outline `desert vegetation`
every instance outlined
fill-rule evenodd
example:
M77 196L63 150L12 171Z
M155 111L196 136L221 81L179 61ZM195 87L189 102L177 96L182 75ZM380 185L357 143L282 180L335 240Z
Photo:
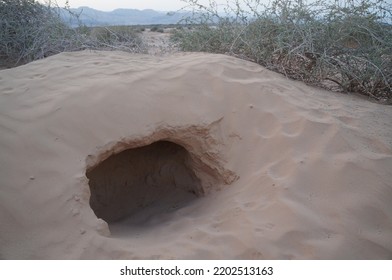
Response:
M35 0L0 0L0 67L11 67L26 63L65 51L73 51L87 49L93 49L118 50L136 52L145 52L143 43L140 37L140 30L133 27L124 26L110 27L87 27L80 23L78 27L72 27L62 18L62 13L70 13L74 22L78 20L78 15L73 13L66 7L61 8L57 6L55 2L48 1L46 5L41 4Z
M0 0L0 55L2 64L10 65L14 65L38 59L52 54L71 49L77 49L82 47L82 44L74 31L66 26L66 24L61 20L60 15L53 10L52 7L46 7L33 0Z
M105 26L101 27L92 27L90 28L84 27L85 33L89 40L89 44L87 44L87 48L92 49L100 49L117 50L141 53L145 52L146 47L140 35L143 30L142 28L138 28L131 26Z
M183 51L199 51L228 54L256 62L272 70L282 73L288 77L330 89L347 92L355 92L388 102L392 102L392 29L391 4L383 0L317 0L313 1L299 0L274 0L267 4L258 0L228 1L226 5L220 6L214 1L210 1L208 6L200 4L198 0L184 0L188 8L193 10L192 16L186 19L186 23L195 26L191 29L177 29L172 38Z

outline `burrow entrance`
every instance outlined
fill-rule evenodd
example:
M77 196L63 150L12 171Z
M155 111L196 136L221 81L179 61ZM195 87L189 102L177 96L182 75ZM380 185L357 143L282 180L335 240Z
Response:
M123 221L129 222L131 216L139 216L145 212L149 215L159 214L163 211L172 211L186 205L200 196L203 191L201 181L196 175L192 167L192 163L189 152L183 146L167 141L158 141L149 145L125 150L106 159L90 170L86 174L89 180L90 192L91 192L90 205L97 217L106 221L109 225Z

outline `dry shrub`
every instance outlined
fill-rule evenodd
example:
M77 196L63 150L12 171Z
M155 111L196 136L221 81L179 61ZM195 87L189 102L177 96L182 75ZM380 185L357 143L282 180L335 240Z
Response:
M288 77L301 80L308 83L341 91L361 93L381 101L392 102L392 28L391 5L382 0L315 1L307 2L303 0L275 0L266 6L255 0L234 1L222 8L212 1L209 6L203 6L196 0L184 0L193 10L192 16L187 19L187 23L193 23L194 29L177 29L172 39L184 51L201 51L230 54L256 62L270 69L284 74Z
M33 0L0 0L0 56L2 64L11 65L17 65L38 59L67 50L80 48L81 44L78 39L74 30L68 27L62 20L60 15L54 7L43 5Z
M49 0L45 6L35 0L0 0L0 67L11 67L26 63L65 51L73 51L85 49L113 49L132 52L145 52L139 35L135 32L126 27L103 27L99 29L98 34L91 28L81 25L74 29L63 20L62 13L70 13L74 21L78 22L78 15L73 14L65 8L61 9L53 2Z
M146 52L146 47L137 29L133 27L129 26L108 26L106 27L92 27L90 30L88 45L90 49L96 49L117 50L142 53Z

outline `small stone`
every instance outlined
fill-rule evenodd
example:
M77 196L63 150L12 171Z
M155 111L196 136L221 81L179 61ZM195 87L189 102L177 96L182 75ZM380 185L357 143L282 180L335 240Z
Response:
M83 235L87 232L86 231L85 229L80 229L80 234Z
M34 176L30 176L29 179L31 180L35 180L35 177Z

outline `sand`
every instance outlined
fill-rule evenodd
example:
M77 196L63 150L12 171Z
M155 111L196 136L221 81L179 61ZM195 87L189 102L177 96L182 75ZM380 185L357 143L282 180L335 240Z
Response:
M329 92L287 79L256 64L224 55L202 54L176 54L165 58L116 52L83 51L61 54L12 69L0 70L0 258L5 259L392 259L392 108L351 95Z

